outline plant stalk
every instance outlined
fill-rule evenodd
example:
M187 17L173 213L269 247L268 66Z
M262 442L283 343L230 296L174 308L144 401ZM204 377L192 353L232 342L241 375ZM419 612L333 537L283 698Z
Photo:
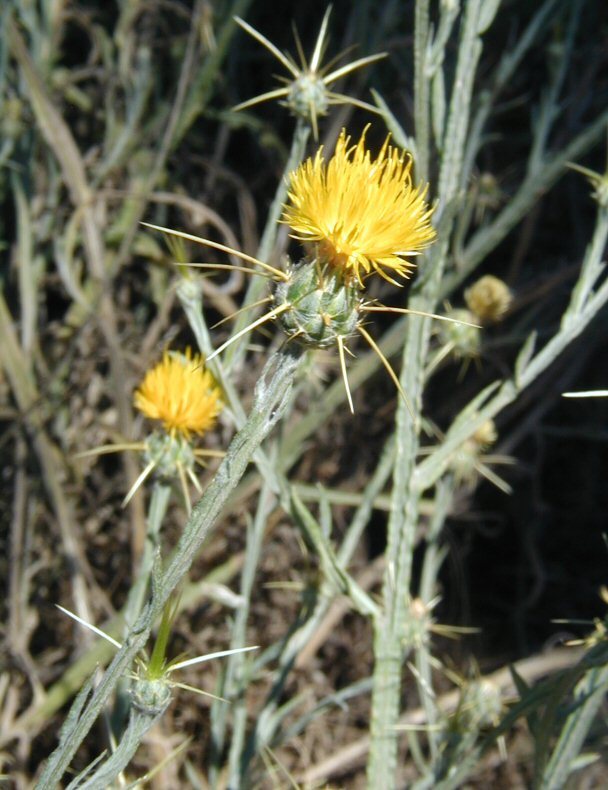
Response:
M419 494L413 484L419 440L419 419L414 420L400 401L396 419L396 454L386 552L386 568L383 586L384 610L374 621L374 683L372 699L371 743L367 775L368 787L389 790L395 787L399 736L396 726L399 718L401 699L401 672L403 659L414 645L405 644L405 634L414 632L414 628L405 628L410 617L411 573L418 521ZM481 51L480 0L469 0L464 10L456 71L452 93L439 181L439 203L435 219L437 223L444 214L450 227L450 208L457 192L463 161L474 76ZM412 405L414 415L420 415L431 329L430 321L408 319L408 329L402 357L401 384ZM436 304L447 255L450 228L443 227L438 242L427 259L425 276L418 281L410 299L410 308L423 312L432 312Z
M128 670L133 660L146 643L156 620L173 591L185 576L204 541L209 534L234 488L241 478L255 451L282 415L287 405L292 386L302 354L297 346L285 346L269 359L256 386L252 408L246 423L233 439L215 477L193 509L171 562L164 572L159 568L153 572L153 594L88 702L76 700L83 710L77 715L69 716L58 746L49 759L37 784L38 790L50 790L58 784L77 750L101 712L120 679Z
M234 649L245 646L247 626L255 577L260 557L269 514L276 500L267 482L261 492L255 517L248 529L240 592L242 603L236 611L230 647ZM223 685L220 693L232 702L231 708L233 727L229 755L229 787L234 790L240 787L242 778L240 770L241 754L245 738L247 719L247 709L245 695L237 692L246 686L247 666L251 664L241 652L228 657ZM218 702L212 708L212 732L214 756L219 757L224 749L226 724L228 711L226 703ZM217 763L211 765L210 783L213 788L219 767Z
M144 549L136 575L136 579L130 591L124 613L127 634L141 613L149 586L155 557L160 547L160 530L167 511L171 490L170 484L159 481L155 481L152 487L152 492L148 511L146 536L144 545Z

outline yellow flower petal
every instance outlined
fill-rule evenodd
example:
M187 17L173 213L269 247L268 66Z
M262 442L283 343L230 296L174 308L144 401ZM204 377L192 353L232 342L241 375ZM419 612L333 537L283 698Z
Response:
M189 347L183 356L166 351L161 362L147 372L146 376L134 395L134 404L145 416L162 422L165 429L172 435L178 432L189 439L191 433L202 434L212 427L222 407L221 392L211 373L204 368L202 356L196 355L192 356Z
M291 174L288 194L290 202L284 207L282 222L291 226L294 232L293 237L305 242L316 243L318 254L341 271L346 279L354 279L362 286L362 277L375 272L394 283L393 275L407 277L414 264L405 258L416 254L432 242L436 234L430 222L432 210L426 201L427 187L413 187L411 179L411 157L388 144L388 137L376 159L372 160L370 152L365 150L366 128L357 144L349 147L350 139L342 129L333 157L326 163L321 146L314 158L309 158Z

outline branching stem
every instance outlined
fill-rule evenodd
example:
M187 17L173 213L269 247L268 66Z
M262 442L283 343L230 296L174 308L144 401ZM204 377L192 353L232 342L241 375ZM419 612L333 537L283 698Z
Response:
M136 655L145 645L157 619L171 594L187 573L202 544L210 532L234 488L241 478L255 451L282 415L286 407L300 359L300 353L297 347L290 345L275 353L268 361L256 386L252 408L246 423L235 436L216 474L203 495L194 507L171 562L165 570L160 572L153 586L153 594L102 678L101 682L86 703L79 697L77 701L81 710L75 716L69 716L58 746L51 756L37 784L38 789L50 790L58 784L77 750L96 720L119 681L129 669Z

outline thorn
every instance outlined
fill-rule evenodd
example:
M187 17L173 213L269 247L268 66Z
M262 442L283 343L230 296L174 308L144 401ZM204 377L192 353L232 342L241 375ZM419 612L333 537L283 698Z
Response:
M289 343L293 341L299 337L304 334L304 330L300 329L299 329L292 335L288 336L286 343Z
M346 75L359 68L361 68L372 63L388 57L387 51L369 56L360 58L337 69L324 77L324 82L327 86ZM378 111L378 108L373 108L377 111Z
M245 306L237 310L228 316L225 317L213 325L210 329L214 329L238 315L248 310L259 306L272 300L273 298L272 296L268 296L253 303Z
M294 20L292 20L292 31L294 38L295 43L298 56L300 60L300 64L299 71L303 73L307 71L308 67L302 44L297 28L295 24ZM312 66L311 69L312 72Z
M123 500L121 504L123 508L128 504L137 491L153 470L156 464L156 461L150 461L143 471L138 477L128 493Z
M285 67L293 76L296 80L300 74L297 70L284 54L262 34L238 16L233 16L237 24L257 40L261 44L269 50Z
M205 457L224 458L226 454L224 451L217 450L197 449L193 451L195 456Z
M405 308L390 307L383 305L371 305L369 306L362 306L361 309L367 312L383 312L418 315L419 316L431 318L442 321L468 326L475 328L482 329L481 325L431 313Z
M239 332L224 343L207 358L206 363L210 362L215 357L246 333L266 322L275 318L279 315L292 307L290 303L285 303L265 314L241 330Z
M244 110L261 103L272 100L272 99L285 97L289 95L289 88L279 88L259 95L248 100L242 102L232 107L231 111L236 112Z
M105 639L118 649L122 648L122 644L117 641L105 632L93 625L89 623L70 611L58 604L55 604L56 608L83 626L99 636Z
M104 445L74 454L72 457L76 459L118 452L125 450L145 450L146 446L145 443L139 442L133 443L110 444Z
M608 390L593 390L591 391L568 392L562 393L562 397L569 398L576 398L599 397L608 397Z
M429 363L425 371L425 378L429 378L434 371L452 352L455 347L455 343L452 341L446 343Z
M202 488L198 479L191 468L187 466L186 472L189 478L196 489L199 495L202 495Z
M386 369L397 388L404 402L413 421L416 422L416 418L411 405L400 383L398 378L388 360L370 334L365 330L363 326L359 325L358 330L378 356Z
M190 516L191 512L191 505L187 483L186 477L183 464L180 461L176 464L181 487L188 517Z
M354 414L354 408L351 394L348 380L345 362L343 337L339 335L337 339L339 352L341 369L346 392L351 413Z
M243 272L250 275L255 275L275 280L274 275L265 272L261 272L250 268L238 266L231 264L201 263L187 262L174 262L174 265L183 267L194 268L213 269Z
M316 106L312 100L309 104L309 111L313 133L313 137L316 142L319 139L318 130L318 124Z
M325 45L325 41L330 14L333 6L329 5L324 15L316 42L314 51L311 59L309 68L311 72L316 73L319 68L321 60L323 56Z
M219 243L190 234L150 223L144 222L140 222L144 226L171 235L197 243L233 255L242 259L260 266L270 271L276 276L286 281L289 279L285 273L254 257L235 249Z
M475 466L476 471L487 480L494 485L501 491L507 495L511 495L513 491L512 487L498 475L494 473L491 469L482 462L478 462Z

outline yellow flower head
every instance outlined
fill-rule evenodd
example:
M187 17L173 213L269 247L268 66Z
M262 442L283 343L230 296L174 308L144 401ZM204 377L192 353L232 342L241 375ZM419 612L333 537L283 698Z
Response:
M411 178L412 161L409 155L389 145L388 136L375 161L365 149L365 129L357 145L349 146L350 139L342 129L333 157L326 163L321 146L314 158L310 158L291 174L288 194L290 203L285 206L282 221L293 229L295 238L305 242L316 242L318 255L342 272L345 279L357 282L362 287L362 276L375 272L394 284L391 274L407 277L414 265L405 258L417 254L435 239L435 231L430 222L432 211L425 199L427 188L414 187Z
M199 355L192 356L189 347L183 355L166 351L161 362L147 372L146 376L134 395L134 405L147 417L162 421L164 427L169 434L181 433L185 438L189 438L191 433L202 434L212 427L222 407L221 392L211 373L203 367L203 358Z

